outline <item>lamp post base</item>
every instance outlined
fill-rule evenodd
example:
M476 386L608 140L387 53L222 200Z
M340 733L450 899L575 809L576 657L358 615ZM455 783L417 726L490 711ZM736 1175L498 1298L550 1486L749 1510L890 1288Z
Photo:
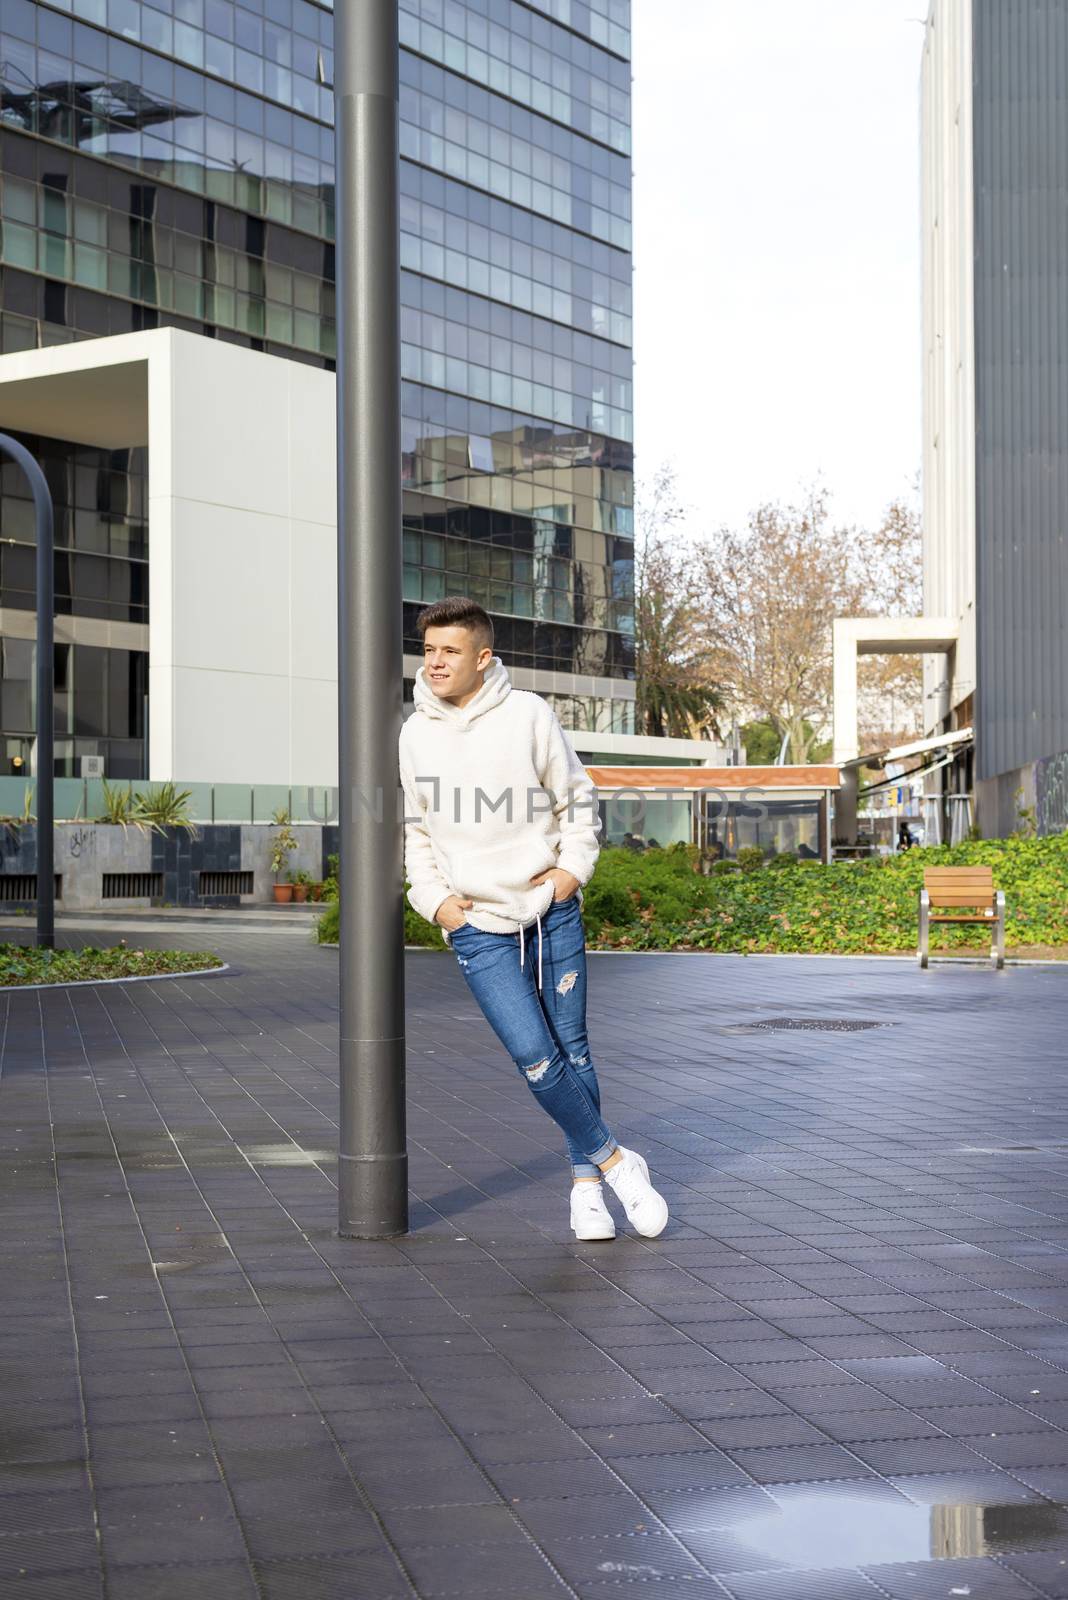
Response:
M364 1239L401 1237L408 1232L407 1203L407 1176L408 1160L406 1152L392 1155L358 1156L341 1155L339 1162L339 1236Z

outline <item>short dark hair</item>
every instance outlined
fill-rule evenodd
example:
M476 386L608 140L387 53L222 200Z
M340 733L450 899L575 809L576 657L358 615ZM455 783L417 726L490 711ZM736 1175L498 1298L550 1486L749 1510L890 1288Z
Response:
M417 628L422 639L428 627L457 626L467 628L476 635L480 645L493 649L494 633L492 620L482 606L467 596L449 596L426 607L417 617Z

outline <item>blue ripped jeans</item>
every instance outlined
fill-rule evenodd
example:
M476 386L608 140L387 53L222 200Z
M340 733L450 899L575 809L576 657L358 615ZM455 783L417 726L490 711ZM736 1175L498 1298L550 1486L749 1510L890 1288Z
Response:
M484 1014L540 1104L564 1132L575 1177L600 1177L599 1166L619 1147L601 1118L599 1089L588 1042L586 1024L586 967L584 931L577 894L552 903L542 917L542 991L537 990L538 962L537 935L533 928L526 930L524 960L521 968L519 934L484 932L466 923L448 934L467 984Z

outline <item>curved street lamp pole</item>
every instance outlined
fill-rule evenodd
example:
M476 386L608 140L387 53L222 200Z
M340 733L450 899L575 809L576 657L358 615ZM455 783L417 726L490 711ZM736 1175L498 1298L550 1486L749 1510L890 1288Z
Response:
M20 466L30 484L35 507L36 543L36 738L37 898L36 943L39 948L54 947L54 578L54 528L52 500L45 476L38 462L20 442L0 432L0 455L6 455Z

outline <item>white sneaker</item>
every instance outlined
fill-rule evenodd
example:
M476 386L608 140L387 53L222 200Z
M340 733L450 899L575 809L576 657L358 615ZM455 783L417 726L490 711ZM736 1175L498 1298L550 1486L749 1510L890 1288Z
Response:
M629 1220L639 1234L652 1238L662 1233L669 1219L668 1204L651 1184L647 1162L639 1153L620 1147L621 1160L603 1174L623 1206Z
M605 1204L601 1182L577 1182L572 1186L570 1208L572 1230L579 1241L612 1240L616 1235L615 1223Z

